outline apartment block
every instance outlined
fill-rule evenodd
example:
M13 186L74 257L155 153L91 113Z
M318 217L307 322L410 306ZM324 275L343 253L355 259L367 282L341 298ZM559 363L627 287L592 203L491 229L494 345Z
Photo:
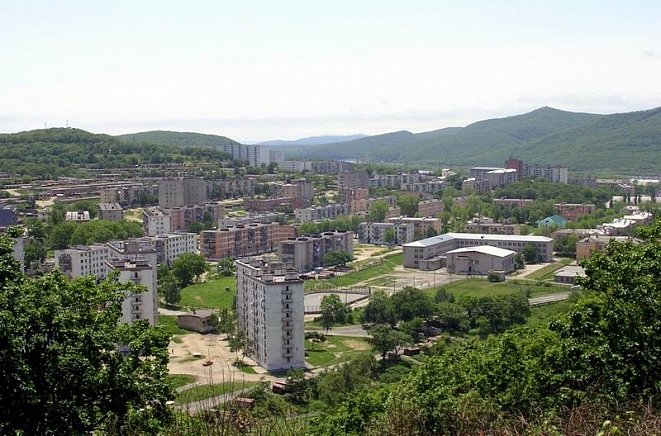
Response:
M418 203L418 215L426 217L433 217L443 212L444 210L444 204L442 200L434 199L429 200L423 200Z
M279 242L289 238L295 237L295 227L276 223L263 224L259 223L245 224L214 230L203 231L200 235L200 252L205 258L210 259L238 258L272 252L276 250Z
M442 191L445 186L445 181L438 179L433 180L429 180L417 182L403 183L401 185L401 189L405 191L414 192L419 192L419 193L432 195Z
M369 198L369 189L365 188L355 188L343 187L338 189L339 196L340 202L349 204L356 200L360 200Z
M2 206L0 209L0 227L7 227L12 226L16 224L18 215L14 206Z
M119 253L128 252L130 244L137 244L137 248L141 255L145 256L144 252L153 251L156 255L155 261L157 265L165 263L170 264L180 256L186 253L196 254L198 250L198 235L194 233L179 232L175 233L160 234L156 236L147 236L140 238L136 238L125 241L112 241L108 243L109 247Z
M272 184L273 196L281 198L287 197L291 197L295 199L297 208L307 206L310 204L314 194L312 183L304 179L297 179L295 180L290 180L288 183L276 182Z
M568 179L568 172L566 167L558 166L553 166L546 164L524 164L524 173L525 177L536 178L556 183L567 183Z
M206 183L203 179L195 178L174 178L170 179L163 179L158 182L158 187L159 207L164 208L171 208L196 205L205 203L207 200L207 188Z
M292 211L297 207L301 206L294 197L284 197L280 198L254 199L244 199L244 208L249 211L261 213L269 212L273 212L277 210L285 210Z
M524 162L521 160L511 157L511 158L505 161L505 168L508 169L515 169L517 172L517 180L521 180L523 176L524 170Z
M231 198L248 197L254 195L257 182L254 177L241 177L222 180L215 180L211 182L211 191L212 193L216 192L217 197L213 198L223 198L221 199Z
M350 254L353 254L353 232L347 231L332 231L320 234L288 239L280 242L278 249L280 257L285 264L292 265L294 269L301 272L314 270L314 268L323 266L323 259L326 253L341 250Z
M413 241L415 233L414 228L414 224L409 222L407 223L402 222L400 223L390 222L386 223L368 222L359 223L358 234L358 239L360 243L383 245L391 244L394 245L402 245ZM391 242L386 240L386 232L391 228L394 238Z
M147 236L154 236L172 232L172 227L170 215L169 215L159 208L154 207L152 208L147 208L143 209L143 228Z
M383 196L385 197L371 198L366 198L353 200L349 203L350 205L350 213L355 214L365 212L369 212L371 205L378 202L382 202L388 205L389 208L397 206L397 198L393 196Z
M119 221L123 219L123 210L119 203L101 203L98 205L99 211L98 219L102 220L115 221Z
M65 214L65 221L76 222L87 222L91 220L91 219L89 211L83 210L85 211L67 211Z
M418 237L424 237L432 232L438 235L441 231L441 223L440 219L431 217L406 217L400 216L398 217L389 218L388 222L396 223L411 223L414 227L414 234Z
M298 172L303 173L307 171L313 171L313 161L285 161L278 164L278 168L284 171L289 172Z
M108 246L96 244L88 246L77 246L72 248L60 250L55 250L54 256L55 258L55 268L70 278L75 278L83 276L91 275L101 279L107 275L107 270L105 262L109 257L110 253Z
M207 202L203 204L192 206L165 209L162 211L170 216L171 231L176 232L185 231L192 225L204 221L206 217L211 221L215 222L224 217L225 210L223 203L213 202Z
M494 222L493 218L481 217L479 218L475 218L466 223L465 230L467 233L484 234L520 235L520 226L513 224L506 224Z
M122 316L121 321L126 323L131 324L137 321L146 320L151 325L156 325L158 317L158 302L156 269L145 258L130 259L110 259L105 262L108 272L118 271L120 275L118 279L120 283L133 283L144 287L147 291L139 292L129 293L122 303Z
M553 240L548 237L523 235L492 235L461 233L447 233L440 235L409 243L403 246L404 260L404 266L410 268L418 268L422 270L432 270L440 267L447 252L459 248L483 246L487 245L503 249L515 251L520 254L526 245L532 245L536 250L541 261L548 262L552 260L553 248Z
M268 166L272 161L272 156L274 162L279 162L284 160L284 157L281 152L270 153L272 152L271 147L260 145L236 144L217 145L217 150L230 154L234 160L246 162L251 166L255 167Z
M375 174L370 180L370 187L375 188L379 188L383 187L393 189L399 189L401 185L401 180L402 178L400 174Z
M632 242L636 244L640 243L639 240L626 236L614 236L592 235L588 237L577 241L576 248L576 259L578 260L590 258L594 252L600 252L604 251L610 242Z
M328 160L326 161L313 161L312 164L313 171L320 174L338 174L353 171L354 163L343 161Z
M338 189L347 188L360 188L369 189L370 185L370 179L369 174L365 171L360 171L358 172L347 172L338 174Z
M465 179L462 183L462 191L473 190L477 194L481 194L485 193L490 190L490 186L491 186L489 181L485 179L477 179L472 177Z
M270 212L272 213L256 214L249 214L245 216L235 217L229 217L218 219L218 228L224 228L232 226L245 225L253 223L259 223L266 224L276 222L284 222L286 219L286 214L278 212Z
M483 177L485 179L489 182L490 189L493 189L503 187L513 183L518 180L517 169L502 169L502 168L487 172Z
M596 209L596 205L591 203L576 204L572 203L557 203L553 205L557 214L562 216L570 221L574 221L579 218L594 213Z
M330 204L325 206L311 207L300 209L295 209L294 214L297 222L307 222L327 220L333 220L340 216L348 215L350 212L349 204L339 203L336 204Z
M267 262L261 259L244 259L236 262L237 272L237 319L239 331L243 332L252 346L248 350L248 355L267 371L273 371L305 367L304 320L304 300L303 281L299 279L297 271L284 268L281 263Z
M526 199L505 198L493 199L491 203L504 206L512 206L517 208L522 209L527 206L532 204L535 201L531 199Z

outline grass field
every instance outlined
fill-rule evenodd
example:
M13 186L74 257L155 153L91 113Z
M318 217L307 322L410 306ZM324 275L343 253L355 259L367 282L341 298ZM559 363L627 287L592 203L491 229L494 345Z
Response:
M202 385L191 388L178 393L177 398L177 402L184 404L207 399L213 397L242 389L251 387L257 384L257 382L243 381L236 381L232 382L228 382L210 385Z
M327 280L321 281L308 280L305 284L305 290L324 289L328 289L334 287L349 287L368 280L378 278L392 272L396 266L403 264L403 253L397 253L392 255L384 257L382 262L379 262L372 266L367 267L361 270L353 272Z
M196 381L196 377L191 375L183 374L169 374L167 377L168 381L173 388L176 389L182 386L192 383Z
M187 334L191 332L188 331L177 326L177 316L159 315L158 318L158 325L164 327L165 331L171 335Z
M544 267L525 276L525 277L529 279L542 280L547 280L552 279L555 272L565 266L571 263L573 259L562 259L561 261L550 264Z
M530 316L527 321L527 325L533 327L546 324L554 318L561 314L566 313L571 309L575 302L571 299L550 304L535 306L530 308Z
M364 338L352 337L328 336L325 342L320 343L316 343L306 340L305 345L307 357L306 361L313 366L317 367L333 365L347 360L352 357L370 351L371 347Z
M364 307L359 307L351 312L351 319L347 322L343 324L337 324L334 326L351 325L355 325L360 324L362 315L364 311ZM314 321L309 321L305 322L305 329L324 329L320 322Z
M182 289L180 305L183 307L212 308L216 309L223 308L230 308L236 291L236 279L233 277L227 277L198 284L194 284ZM226 287L230 289L228 293Z
M567 288L562 286L547 284L538 284L534 281L525 281L493 283L485 279L477 278L470 278L461 280L445 285L443 287L457 296L465 295L477 297L499 295L505 295L515 293L523 293L529 291L531 296L537 296L559 292L566 292ZM435 295L436 291L434 288L426 291L430 295Z

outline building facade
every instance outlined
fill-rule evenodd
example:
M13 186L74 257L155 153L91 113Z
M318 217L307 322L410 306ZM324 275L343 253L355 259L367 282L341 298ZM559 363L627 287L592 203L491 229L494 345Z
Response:
M278 252L283 262L288 265L292 265L294 269L300 272L310 271L318 267L324 266L323 259L328 252L340 250L352 255L353 251L353 232L349 231L331 231L316 235L305 236L283 240L279 243Z
M192 206L205 203L207 200L207 188L206 183L203 179L195 178L173 178L171 179L163 179L158 182L158 189L159 207L164 208L171 208L187 206Z
M169 215L159 208L155 207L143 209L143 228L147 236L154 236L168 233L172 231L171 219Z
M413 241L415 233L414 228L414 224L410 222L390 222L386 223L368 222L363 222L359 224L358 233L358 239L360 243L374 244L379 245L402 245ZM392 229L393 240L387 241L386 235L389 229Z
M98 205L99 209L99 214L98 216L100 220L119 221L123 219L123 211L121 205L118 203L101 203Z
M266 262L261 259L246 259L236 261L237 273L237 318L239 331L243 332L251 345L248 350L248 355L266 370L273 371L296 368L303 368L305 364L304 325L304 300L303 281L299 279L297 271L285 268L279 263Z
M325 206L309 207L308 208L296 209L294 211L295 218L297 222L309 222L327 220L332 220L342 216L348 215L350 211L349 205L344 203L337 203L335 204L329 204Z
M256 223L228 227L217 230L204 231L200 233L200 252L205 258L210 259L238 258L272 252L276 250L280 241L295 237L295 227L288 225L282 225L275 222L266 224Z
M470 274L485 275L492 271L501 271L509 273L515 270L515 251L484 245L485 246L468 247L451 250L446 253L447 259L447 269L448 273L463 274L472 275Z

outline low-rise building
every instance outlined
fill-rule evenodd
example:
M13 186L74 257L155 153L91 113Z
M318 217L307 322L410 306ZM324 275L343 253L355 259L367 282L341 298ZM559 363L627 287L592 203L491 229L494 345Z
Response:
M480 246L460 248L446 252L447 260L447 269L449 273L486 275L491 271L502 271L506 273L514 271L515 267L515 251L487 245Z
M268 212L273 212L277 210L283 210L292 211L297 207L301 207L301 204L293 197L283 197L281 198L253 199L244 199L244 208L249 211L261 213Z
M443 212L444 210L444 204L442 200L436 199L431 199L429 200L423 200L418 203L418 215L425 217L434 217Z
M482 246L487 245L499 248L515 251L519 253L523 252L524 248L529 245L535 248L538 259L543 262L551 261L553 253L553 239L541 236L519 235L492 235L461 233L446 233L441 235L420 240L403 245L404 267L426 269L438 268L441 264L438 259L445 256L447 252L458 248Z
M465 224L465 231L469 233L490 234L516 235L520 234L520 226L513 224L506 224L494 222L493 219L485 217L474 218Z
M237 272L237 302L236 306L238 330L244 334L253 347L248 347L248 356L268 371L273 371L305 367L304 320L304 300L303 281L298 278L298 271L285 268L281 263L265 261L261 259L243 259L236 262Z
M539 228L550 229L548 228L558 229L565 228L568 221L563 217L559 215L553 215L537 221L537 227Z
M535 201L531 199L509 198L502 198L498 199L493 199L492 202L493 204L505 206L510 206L522 209L527 206L532 204Z
M212 331L215 329L213 319L214 312L211 310L203 310L197 309L192 312L178 315L177 322L178 327L188 330L203 333L207 333Z
M401 245L413 241L414 237L414 224L410 222L401 222L397 223L393 222L384 223L372 222L363 222L359 224L358 233L358 239L360 243L374 244L379 245ZM387 231L392 230L392 240L387 240Z
M279 212L270 212L272 213L254 214L250 214L243 216L222 218L218 220L218 228L225 228L233 226L244 225L255 223L259 223L266 224L276 222L282 222L286 221L286 214Z
M584 203L580 204L574 203L555 203L554 206L555 212L570 221L574 221L579 218L588 215L592 214L596 209L596 205L591 203Z
M397 223L412 223L414 227L414 234L419 238L423 238L431 234L438 235L441 231L441 219L430 217L406 217L400 216L398 217L393 217L388 219L388 222Z
M65 215L65 221L78 222L87 222L91 220L89 211L67 211Z
M626 242L639 243L639 240L626 236L616 236L594 235L589 236L589 237L579 240L576 245L576 259L578 260L590 258L594 252L600 252L605 250L607 245L611 242L619 242L623 243Z
M585 277L586 275L584 268L580 266L566 266L554 273L554 279L555 283L570 284L574 285L577 277Z
M325 255L329 252L334 251L343 251L351 255L353 252L353 232L349 231L331 231L320 234L287 239L280 242L278 250L280 257L285 264L294 266L292 267L300 272L310 271L318 267L324 266L323 260Z
M123 210L120 204L115 202L116 203L99 203L98 207L99 209L99 214L98 216L100 220L119 221L123 219Z
M7 227L15 225L17 222L17 214L15 206L8 205L0 207L0 227Z

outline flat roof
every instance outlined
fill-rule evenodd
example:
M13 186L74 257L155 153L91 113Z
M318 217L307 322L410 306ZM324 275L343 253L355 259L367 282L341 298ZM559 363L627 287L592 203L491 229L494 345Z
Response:
M584 268L580 266L565 266L559 270L553 275L557 276L568 277L573 277L577 276L584 277L586 276Z
M490 255L498 257L506 257L517 253L514 251L491 246L485 245L483 246L469 247L461 248L449 251L445 254L455 254L462 253L473 252Z
M494 241L532 242L541 242L545 243L552 242L554 239L548 237L528 235L505 235L491 234L455 233L451 232L440 235L420 240L403 245L403 247L428 247L443 242L456 239L473 240Z

